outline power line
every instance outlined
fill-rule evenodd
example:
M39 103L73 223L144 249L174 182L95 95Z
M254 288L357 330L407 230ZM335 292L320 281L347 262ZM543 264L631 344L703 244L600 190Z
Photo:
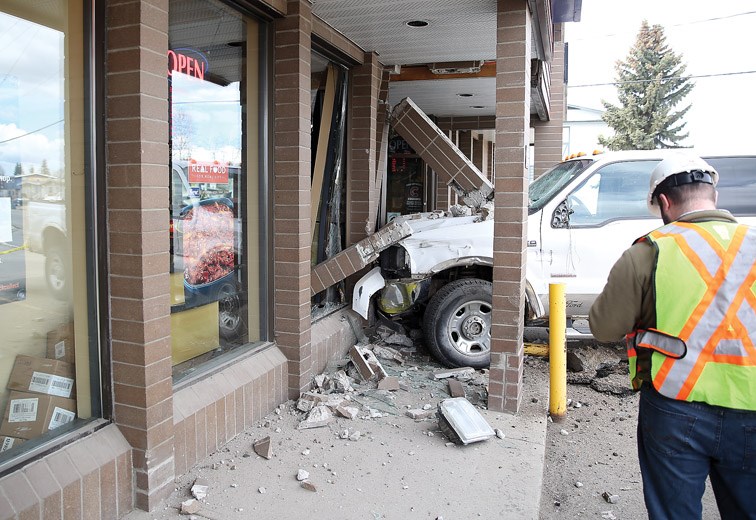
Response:
M2 141L0 141L0 144L2 144L22 138L41 131L45 129L60 123L64 121L62 118L61 120L54 122L43 127L37 129L18 136L13 137Z
M694 75L685 77L679 76L670 76L661 79L663 80L684 79L705 78L744 75L756 73L756 70L751 70L749 71L743 71L723 73ZM612 86L642 83L648 83L657 81L657 79L645 79L643 80L633 80L617 82L572 85L568 84L568 88L594 87L603 86Z
M744 12L721 16L692 21L666 25L658 24L656 25L661 25L665 28L678 27L682 27L704 23L734 18L756 14L756 11L748 11ZM567 42L588 41L603 38L620 36L624 34L614 32L616 33L609 33L605 34L579 38L569 38ZM576 29L580 29L580 27L576 27Z

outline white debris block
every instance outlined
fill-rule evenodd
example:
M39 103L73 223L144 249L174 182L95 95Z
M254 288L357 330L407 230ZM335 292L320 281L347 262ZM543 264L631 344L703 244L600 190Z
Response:
M329 377L325 374L319 374L314 377L314 382L317 388L322 389L324 389L328 378Z
M181 503L181 508L180 510L181 514L188 515L198 513L201 509L201 504L195 499L189 499Z
M415 420L423 420L429 418L433 416L435 412L433 410L413 409L405 411L405 415Z
M309 472L303 469L299 469L297 473L297 480L301 482L306 480L309 479Z
M199 500L206 498L209 487L209 482L202 478L196 478L190 490L193 497Z
M439 371L434 373L434 378L438 380L439 379L443 379L451 377L472 377L475 372L475 369L470 367L463 367L452 369Z
M334 420L334 417L329 408L323 405L317 405L310 411L305 419L298 424L298 429L304 429L321 427L325 426Z
M345 393L354 391L354 390L351 384L351 380L343 370L339 370L332 376L325 386L326 391L329 391L341 393Z
M347 406L351 404L350 400L345 398L344 394L329 394L326 400L322 401L319 405L328 407L332 411L336 411L337 408L341 406Z

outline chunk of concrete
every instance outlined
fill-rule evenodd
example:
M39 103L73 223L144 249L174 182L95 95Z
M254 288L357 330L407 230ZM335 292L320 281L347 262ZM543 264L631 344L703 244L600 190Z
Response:
M447 380L449 392L450 397L465 397L465 391L464 387L460 381L455 379L449 379Z
M459 368L445 370L434 372L434 378L438 380L443 379L454 377L458 378L462 377L466 377L468 378L472 377L475 372L475 369L470 367L461 367Z
M339 416L349 419L355 419L358 415L360 410L356 407L350 406L338 406L335 411Z
M429 418L433 416L435 412L432 410L416 409L410 409L405 412L405 415L415 420L424 420Z
M202 508L200 502L196 499L192 498L182 502L180 510L181 514L188 515L195 514L199 513Z
M270 436L267 436L253 443L253 448L256 454L260 455L259 456L269 460L272 456L272 448Z
M375 379L380 380L386 377L387 375L380 362L372 351L359 345L355 345L349 350L350 358L362 377L366 381L370 381Z
M380 390L394 391L399 390L399 381L397 377L393 376L387 376L379 381L377 388Z
M202 478L197 478L192 485L190 491L193 497L199 500L206 498L209 487L209 482Z
M298 424L298 429L305 429L322 427L327 425L335 419L328 407L324 405L317 405L310 411L305 419Z

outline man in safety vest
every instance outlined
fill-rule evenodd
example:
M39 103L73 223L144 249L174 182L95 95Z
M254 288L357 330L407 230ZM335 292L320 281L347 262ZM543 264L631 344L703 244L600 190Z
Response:
M663 218L664 226L637 240L613 266L606 285L590 310L589 324L597 341L618 341L626 337L632 387L640 392L637 439L646 508L651 519L701 519L706 477L710 478L722 519L756 518L756 228L738 224L729 212L716 209L717 172L699 157L678 153L660 162L652 172L647 203L652 213Z

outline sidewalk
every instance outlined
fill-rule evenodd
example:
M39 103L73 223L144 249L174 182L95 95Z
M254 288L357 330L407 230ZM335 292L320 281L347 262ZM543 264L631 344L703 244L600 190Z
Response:
M197 477L209 482L208 492L195 518L216 520L245 519L287 520L292 519L364 520L389 519L538 519L544 459L547 418L548 382L526 365L524 402L518 415L497 413L478 408L491 427L502 431L504 436L465 446L451 444L439 430L435 416L418 422L406 416L404 411L430 405L434 412L439 401L448 398L446 380L433 380L433 373L443 369L430 359L413 356L402 365L381 359L386 372L402 381L407 390L379 391L367 384L355 385L352 402L362 410L356 419L339 418L325 427L298 430L297 426L304 417L291 400L258 424L235 438L222 451L209 457L176 481L176 491L153 513L135 511L124 517L128 520L178 519L181 502L191 498L190 487ZM468 400L485 402L485 386L463 381ZM273 454L269 461L255 454L252 444L269 435ZM297 478L299 469L307 471L315 492L302 487ZM480 370L476 374L477 383L488 379ZM339 438L346 432L353 440Z

